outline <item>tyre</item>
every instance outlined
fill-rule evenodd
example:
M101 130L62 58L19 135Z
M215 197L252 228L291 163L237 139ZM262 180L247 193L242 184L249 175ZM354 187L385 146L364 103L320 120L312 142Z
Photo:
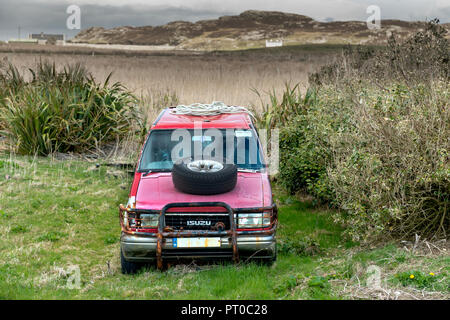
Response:
M138 271L141 266L139 263L137 263L131 262L126 260L123 254L122 249L120 249L120 250L121 270L123 274L134 274Z
M263 258L257 259L259 258L256 258L257 262L258 262L262 265L271 267L269 266L271 266L276 262L277 258L277 247L275 244L275 249L274 253L272 257Z
M223 193L231 191L236 186L237 180L237 168L235 164L223 164L223 163L211 160L197 160L186 163L181 161L174 164L172 171L172 178L175 188L184 193L199 195L210 195Z
M268 258L264 259L263 260L264 265L269 266L271 266L276 262L277 258L277 248L275 245L275 252L273 256L273 257Z

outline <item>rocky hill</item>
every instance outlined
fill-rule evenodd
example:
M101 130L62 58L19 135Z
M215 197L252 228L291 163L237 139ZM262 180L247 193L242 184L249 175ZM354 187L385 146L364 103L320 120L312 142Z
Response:
M256 11L250 10L235 16L223 16L217 19L194 22L176 21L160 26L152 26L134 27L126 26L109 29L94 27L82 31L70 42L77 43L134 45L171 46L181 49L236 49L258 47L265 46L265 39L282 39L287 44L328 43L377 44L386 42L387 38L393 33L400 37L404 37L424 27L424 22L408 22L397 20L382 20L381 24L382 28L377 30L369 30L365 22L359 21L331 22L319 22L307 16L289 13L269 11Z

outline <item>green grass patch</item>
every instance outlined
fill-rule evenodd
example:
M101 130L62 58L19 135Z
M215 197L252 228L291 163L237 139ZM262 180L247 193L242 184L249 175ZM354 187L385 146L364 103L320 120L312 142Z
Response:
M124 275L120 273L118 205L127 201L128 190L132 179L127 174L120 178L109 174L103 166L93 169L92 163L77 161L54 161L47 158L34 158L22 156L6 158L0 156L0 161L17 163L17 167L8 165L0 167L0 178L9 175L11 179L0 179L0 230L2 237L0 244L0 298L5 299L248 299L342 299L351 296L343 289L358 285L357 278L364 284L365 268L373 264L383 267L385 271L393 274L413 262L419 259L393 245L389 245L374 249L359 250L356 244L348 242L342 235L343 228L333 222L329 210L315 208L311 203L302 202L275 189L279 210L280 226L277 239L279 250L277 262L270 267L254 263L230 263L191 265L174 265L162 273L149 266L134 275ZM435 271L437 280L424 288L445 291L442 283L448 283L448 273ZM432 270L440 270L449 262L444 258L434 259L425 260ZM77 267L80 273L80 286L72 289L68 284ZM387 284L404 288L413 287L407 281L404 287L400 280L392 278Z
M446 272L435 274L434 272L430 272L426 273L421 271L415 270L409 270L411 271L400 272L396 274L393 279L393 283L398 283L404 286L411 286L415 287L419 289L426 289L436 291L450 291L450 281L448 280Z
M18 225L19 226L15 226L11 228L10 232L13 233L26 233L28 230L28 228L24 226Z
M40 241L49 241L54 242L59 240L62 238L67 237L67 234L61 232L55 231L48 231L50 232L46 232L40 236L39 236L37 240Z

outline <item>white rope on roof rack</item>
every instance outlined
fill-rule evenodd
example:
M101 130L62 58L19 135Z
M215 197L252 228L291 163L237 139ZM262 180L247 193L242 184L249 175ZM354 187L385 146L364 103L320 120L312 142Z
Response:
M170 109L170 113L175 114L182 115L205 116L212 116L221 114L246 113L254 118L254 116L247 108L240 106L229 106L222 102L218 101L215 101L211 104L207 104L195 103L188 105L179 105L174 108Z

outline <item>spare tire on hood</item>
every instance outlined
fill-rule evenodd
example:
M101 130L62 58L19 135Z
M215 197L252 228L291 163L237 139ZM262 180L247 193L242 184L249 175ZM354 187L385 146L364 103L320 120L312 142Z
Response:
M172 180L175 188L184 193L199 195L211 195L223 193L231 191L236 186L237 180L237 166L234 164L224 164L224 163L212 160L196 160L188 162L179 161L174 164L172 170Z

